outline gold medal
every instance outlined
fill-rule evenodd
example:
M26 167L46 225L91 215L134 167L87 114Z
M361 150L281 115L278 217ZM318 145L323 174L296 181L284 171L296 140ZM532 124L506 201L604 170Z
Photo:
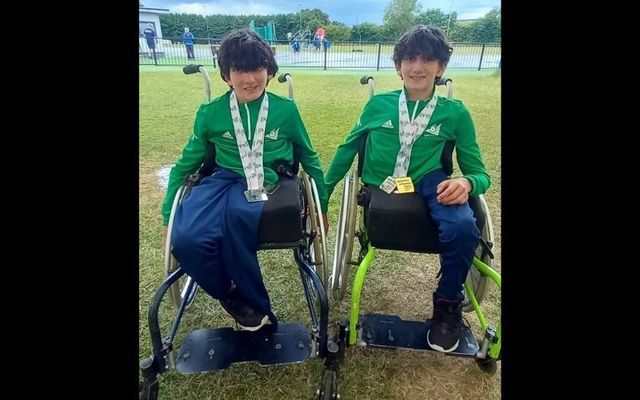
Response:
M398 177L394 179L397 186L397 193L401 194L404 193L412 193L416 190L414 190L414 186L410 177Z

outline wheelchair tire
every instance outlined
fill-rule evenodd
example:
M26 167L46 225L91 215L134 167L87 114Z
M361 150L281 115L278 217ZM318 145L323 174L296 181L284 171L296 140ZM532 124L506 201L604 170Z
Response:
M185 186L181 186L175 196L169 220L167 237L164 252L164 260L165 278L167 277L177 269L179 265L177 260L173 256L171 252L171 234L173 226L173 219L178 206L182 200L185 194ZM189 307L193 302L197 289L197 284L194 285L190 293L186 293L186 290L191 281L191 277L184 275L169 288L169 295L173 304L177 307L179 307L184 296L188 296L188 301L185 307Z
M479 305L486 296L489 290L488 283L490 279L479 271L474 265L472 265L467 276L466 282L473 291ZM492 222L486 201L483 195L479 196L481 205L486 217L486 222L481 233L483 239L487 242L494 243L494 235ZM482 245L479 245L476 251L476 257L489 266L492 267L493 261L488 253L483 255ZM465 291L465 298L462 304L464 312L470 312L474 310L472 304L468 299Z
M159 390L157 382L153 385L151 385L143 381L139 381L139 400L157 400Z
M331 370L324 370L322 378L320 387L317 398L319 400L334 400L338 398L338 389L337 385L338 381L336 372Z
M343 200L339 218L339 229L336 244L336 255L334 273L332 284L334 298L338 301L342 301L345 296L351 269L352 255L355 240L357 209L356 198L359 187L357 174L353 170L344 178L343 195Z
M320 220L318 210L320 206L320 202L315 183L305 171L300 171L300 177L306 196L306 201L308 209L307 214L308 220L306 224L307 234L316 233L312 244L309 249L310 262L325 288L327 288L328 268L327 269L328 259L326 241L326 233L322 224L317 224Z
M478 366L482 371L490 376L494 376L497 371L497 360L492 358L489 358L485 359L476 359L476 362Z

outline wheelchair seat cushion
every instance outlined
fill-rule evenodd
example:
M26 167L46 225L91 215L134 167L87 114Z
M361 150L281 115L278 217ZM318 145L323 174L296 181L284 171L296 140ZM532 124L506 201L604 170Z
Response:
M388 194L377 187L372 185L367 185L363 188L369 192L369 200L365 207L365 222L368 236L373 246L381 249L400 250L427 253L437 253L439 249L437 226L428 213L425 201L415 193L399 194Z
M365 185L359 194L359 204L365 206L365 224L368 236L373 246L382 249L399 250L423 253L439 254L438 227L430 216L426 202L417 193L397 194L388 194L376 186L370 185ZM484 224L485 218L481 208L479 199L470 197L469 202L476 218L476 224L481 231Z
M301 216L302 202L300 185L297 176L292 179L282 178L274 185L266 188L268 195L268 200L264 202L259 229L259 244L272 244L276 243L287 244L293 244L299 241L302 237L302 221Z

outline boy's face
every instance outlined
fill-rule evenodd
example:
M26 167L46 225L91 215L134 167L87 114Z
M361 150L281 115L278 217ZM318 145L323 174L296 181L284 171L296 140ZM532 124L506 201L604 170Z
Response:
M230 74L227 80L230 86L233 87L236 94L238 103L245 103L255 100L260 97L266 86L269 79L267 69L262 67L257 70L245 72L231 67Z
M410 100L425 99L431 95L436 76L440 76L444 73L445 67L440 65L439 61L427 61L420 55L410 58L402 59L400 65L396 67L397 73L404 80Z

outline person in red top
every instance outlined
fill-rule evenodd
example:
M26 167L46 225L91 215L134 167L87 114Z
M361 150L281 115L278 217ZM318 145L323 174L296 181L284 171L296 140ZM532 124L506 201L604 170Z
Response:
M318 40L318 41L321 45L324 43L325 31L322 27L318 27L316 31L316 36ZM319 46L318 48L320 48Z

